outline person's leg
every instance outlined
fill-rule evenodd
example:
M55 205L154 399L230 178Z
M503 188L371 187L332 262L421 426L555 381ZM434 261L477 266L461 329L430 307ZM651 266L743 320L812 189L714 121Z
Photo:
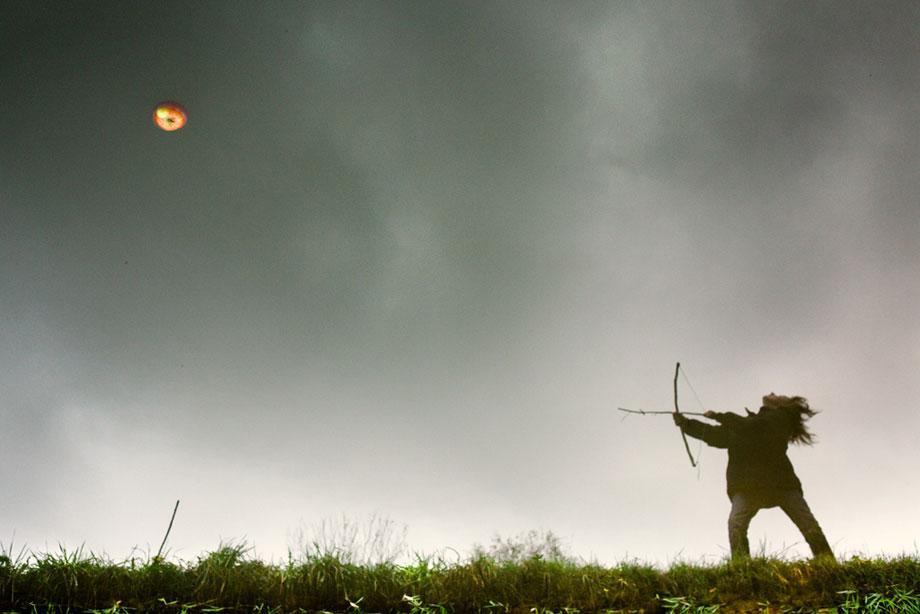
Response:
M735 493L731 499L732 506L728 522L728 528L732 561L750 557L748 537L748 530L752 519L760 508L753 499L740 493Z
M795 491L791 491L783 495L781 507L798 528L809 545L814 557L823 556L829 556L833 559L833 553L823 532L801 493Z

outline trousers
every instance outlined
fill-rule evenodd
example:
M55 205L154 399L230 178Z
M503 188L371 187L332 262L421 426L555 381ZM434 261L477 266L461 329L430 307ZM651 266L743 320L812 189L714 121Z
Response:
M779 493L774 497L767 499L743 493L734 493L731 498L732 505L728 523L729 539L732 559L736 560L750 557L750 549L748 539L748 530L752 519L760 509L780 507L796 526L807 542L814 557L829 555L833 557L830 546L821 528L800 491L791 490Z

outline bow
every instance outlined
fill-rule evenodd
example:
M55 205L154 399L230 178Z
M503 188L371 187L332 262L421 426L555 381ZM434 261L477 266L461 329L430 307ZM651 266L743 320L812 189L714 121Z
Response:
M680 411L678 401L678 378L680 371L680 363L677 361L675 372L673 385L674 391L674 401L675 413L680 414ZM697 461L693 458L686 435L681 428L681 434L685 448L691 463L692 467L697 467Z

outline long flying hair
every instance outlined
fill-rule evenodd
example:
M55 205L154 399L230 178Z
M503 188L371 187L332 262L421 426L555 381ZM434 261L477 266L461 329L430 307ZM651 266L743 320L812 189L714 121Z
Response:
M788 442L796 444L812 445L815 441L815 437L807 428L805 422L819 412L810 408L806 398L799 396L790 397L775 395L774 400L771 404L777 412L778 416L782 418L783 424L788 434Z

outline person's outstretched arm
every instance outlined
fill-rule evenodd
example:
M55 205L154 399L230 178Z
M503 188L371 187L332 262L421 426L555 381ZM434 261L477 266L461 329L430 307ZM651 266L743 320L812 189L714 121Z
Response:
M720 425L712 425L690 419L678 413L674 413L673 418L676 425L679 426L684 433L690 436L703 441L712 447L721 448L727 448L732 438L732 434L730 430L724 426Z

